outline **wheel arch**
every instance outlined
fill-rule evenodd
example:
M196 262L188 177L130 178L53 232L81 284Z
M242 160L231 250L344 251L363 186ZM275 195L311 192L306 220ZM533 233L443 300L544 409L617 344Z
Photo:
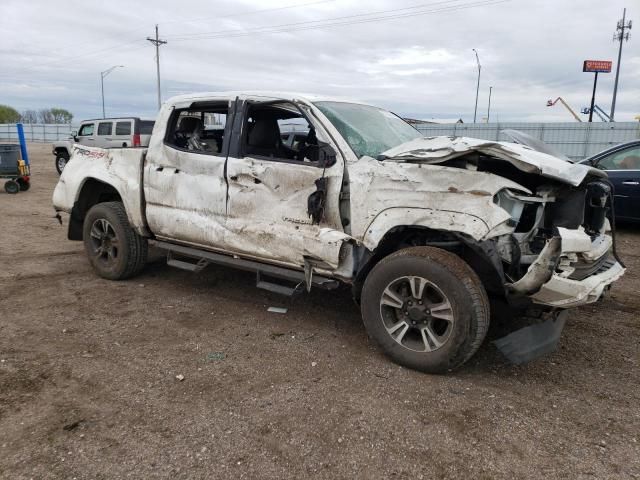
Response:
M122 202L122 196L115 187L105 182L92 177L88 177L84 181L80 189L71 211L68 233L69 240L83 240L83 229L84 219L90 208L97 204L112 201L118 201Z
M402 249L417 246L428 246L440 248L455 254L468 264L475 272L481 280L487 292L492 295L505 296L503 267L493 240L479 241L463 233L414 225L400 225L389 229L381 238L373 250L367 249L356 266L356 275L352 286L354 299L359 303L363 285L368 274L378 262L389 255Z
M68 151L67 147L62 146L58 146L54 148L55 155L66 154L67 156L68 159L70 155L69 149Z

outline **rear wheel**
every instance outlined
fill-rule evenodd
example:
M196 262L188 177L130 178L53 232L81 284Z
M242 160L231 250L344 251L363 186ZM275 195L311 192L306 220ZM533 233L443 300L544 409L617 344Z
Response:
M59 174L61 174L65 167L69 159L69 155L65 153L59 153L56 155L55 162L56 170L57 170Z
M4 187L5 191L9 194L17 194L20 190L20 186L17 181L12 180L8 180L10 181L5 182Z
M83 232L83 238L86 252L93 268L101 277L113 280L119 280L129 278L139 273L146 263L148 248L147 239L137 234L130 225L122 202L107 202L95 205L89 211L84 219Z
M484 339L489 325L489 302L482 283L473 270L457 256L444 250L430 247L414 247L401 250L381 260L372 270L366 278L362 294L362 316L368 333L395 362L413 369L431 373L444 373L461 365L475 353Z

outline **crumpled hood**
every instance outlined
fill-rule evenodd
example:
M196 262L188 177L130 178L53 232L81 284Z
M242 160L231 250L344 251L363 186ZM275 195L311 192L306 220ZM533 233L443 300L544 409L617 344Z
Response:
M539 174L543 176L564 182L577 187L588 174L606 177L606 173L597 169L581 164L574 164L545 153L541 153L526 146L513 143L483 140L466 137L449 137L441 136L419 138L394 147L382 153L377 159L395 161L405 161L434 164L441 163L451 159L465 155L471 152L479 152L509 162L522 171Z

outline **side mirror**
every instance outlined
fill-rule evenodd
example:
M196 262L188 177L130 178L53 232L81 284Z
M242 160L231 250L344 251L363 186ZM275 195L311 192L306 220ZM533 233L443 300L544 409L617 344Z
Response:
M318 161L318 165L323 168L328 168L332 166L337 162L335 150L330 145L325 143L319 142Z
M74 141L77 141L77 130L72 130L70 134Z

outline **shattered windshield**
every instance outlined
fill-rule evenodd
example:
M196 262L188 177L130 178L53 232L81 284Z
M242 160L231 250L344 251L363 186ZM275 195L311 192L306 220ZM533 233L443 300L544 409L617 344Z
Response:
M376 107L358 104L338 102L315 102L317 107L330 121L350 146L359 159L364 155L376 158L381 153L391 148L411 140L422 137L419 132L399 117L392 113Z

